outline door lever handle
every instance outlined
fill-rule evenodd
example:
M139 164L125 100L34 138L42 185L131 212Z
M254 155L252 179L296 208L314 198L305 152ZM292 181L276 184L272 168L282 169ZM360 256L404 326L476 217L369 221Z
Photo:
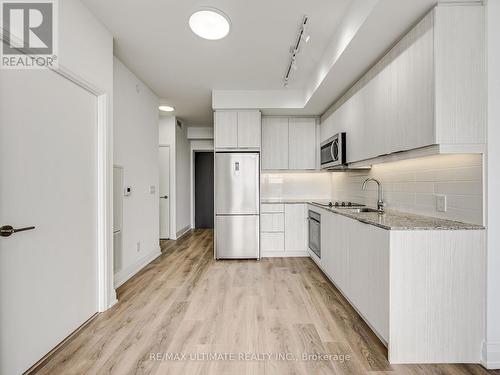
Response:
M31 230L35 229L35 226L26 227L22 228L18 228L16 229L9 225L5 225L5 226L0 227L0 236L3 237L8 237L15 233Z
M166 195L164 196L159 197L163 199L168 199L168 195Z

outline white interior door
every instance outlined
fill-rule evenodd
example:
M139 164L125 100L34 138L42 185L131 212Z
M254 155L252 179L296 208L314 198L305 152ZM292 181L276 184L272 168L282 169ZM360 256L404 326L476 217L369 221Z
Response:
M160 146L159 148L160 184L159 182L160 196L160 239L170 239L170 146Z
M9 225L15 228L35 225L35 229L0 238L0 374L20 374L29 368L94 314L98 310L97 258L97 98L76 84L51 71L45 70L18 71L14 70L0 70L0 226Z

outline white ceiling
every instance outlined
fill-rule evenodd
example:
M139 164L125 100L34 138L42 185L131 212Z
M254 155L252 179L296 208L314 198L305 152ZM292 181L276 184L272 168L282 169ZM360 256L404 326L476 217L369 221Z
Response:
M290 88L303 88L318 63L326 46L350 4L350 0L230 0L191 1L186 0L82 0L110 31L115 36L115 54L161 98L163 103L175 106L177 116L189 123L212 123L211 94L212 89L274 90L283 88L283 78L289 59L289 47L293 42L304 14L309 16L310 41L299 55L297 63L300 68L293 73ZM203 40L192 33L188 25L189 16L199 7L208 5L220 9L231 18L232 28L228 37L219 41Z
M307 114L320 115L388 49L407 30L439 0L210 0L206 2L187 0L82 0L115 37L115 54L161 98L162 104L173 105L176 109L175 115L190 125L212 125L212 90L224 94L223 108L232 108L224 103L230 103L237 108L259 104L266 114ZM227 38L217 41L204 40L193 34L188 25L189 16L202 6L211 6L221 10L231 18L232 28ZM303 15L309 16L308 28L311 38L297 58L298 70L294 71L288 90L283 88L283 77L289 61L289 46L293 43Z

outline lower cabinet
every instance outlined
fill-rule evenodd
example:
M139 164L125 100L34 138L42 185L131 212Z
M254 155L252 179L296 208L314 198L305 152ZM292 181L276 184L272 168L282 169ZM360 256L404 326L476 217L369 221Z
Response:
M390 242L389 231L353 220L317 207L311 206L312 210L321 214L321 252L322 256L319 264L321 268L377 333L387 343L389 338L389 258Z
M272 204L270 203L261 204L261 257L268 257L307 256L307 219L306 204L300 203Z
M285 204L285 249L287 253L298 253L302 254L306 253L307 239L307 219L306 204Z
M347 219L346 233L349 237L345 242L348 246L349 265L348 269L347 292L351 301L384 341L388 343L389 337L389 266L390 232L376 227L353 220Z
M284 253L285 249L284 234L283 232L271 233L273 232L261 232L261 248L262 256L265 256L265 254L270 252L273 253Z
M485 230L385 230L311 205L307 208L321 214L321 259L310 252L311 257L388 347L389 363L478 363L484 339L485 261Z

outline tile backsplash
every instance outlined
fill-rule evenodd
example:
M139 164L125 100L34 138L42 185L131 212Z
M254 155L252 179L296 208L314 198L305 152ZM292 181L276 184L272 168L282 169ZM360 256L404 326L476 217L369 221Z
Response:
M348 200L365 204L375 207L377 196L377 186L373 182L368 185L366 191L362 191L362 183L366 178L371 177L377 178L381 182L384 189L384 199L388 208L408 212L460 221L478 224L483 224L483 202L482 155L468 154L466 155L440 155L375 165L368 171L355 171L331 173L331 196L333 200ZM436 194L446 195L447 203L447 212L438 212L436 206Z
M302 173L262 173L261 178L261 198L266 199L278 198L287 199L303 199L312 200L316 199L321 200L329 200L331 197L331 186L330 173L311 173L306 172Z

